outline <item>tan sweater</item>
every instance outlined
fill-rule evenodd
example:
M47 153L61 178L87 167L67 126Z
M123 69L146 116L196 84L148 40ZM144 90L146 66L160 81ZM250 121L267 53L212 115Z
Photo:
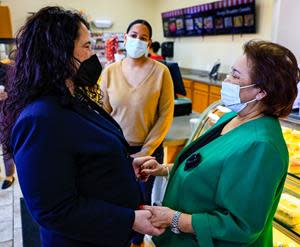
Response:
M122 71L121 62L117 62L110 65L102 72L101 89L103 93L103 104L104 108L120 125L126 139L131 146L143 146L141 151L136 156L151 155L155 150L163 141L171 125L173 119L174 103L174 95L172 78L167 67L156 60L154 65L148 76L139 84L135 87L128 83Z

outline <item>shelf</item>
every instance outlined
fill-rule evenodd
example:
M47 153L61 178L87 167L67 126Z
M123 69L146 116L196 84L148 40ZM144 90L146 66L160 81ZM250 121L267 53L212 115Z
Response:
M287 236L293 240L297 243L300 244L300 235L296 232L291 229L287 226L283 224L275 219L273 221L273 226L278 230L283 233Z

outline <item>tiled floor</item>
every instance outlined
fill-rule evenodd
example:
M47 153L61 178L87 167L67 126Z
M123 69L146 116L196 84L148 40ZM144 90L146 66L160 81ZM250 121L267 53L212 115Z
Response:
M22 230L20 208L20 201L21 193L18 182L17 177L13 186L5 190L0 190L0 247L23 247L22 238ZM3 160L0 155L0 166L1 170L0 175L0 185L1 187L4 177L4 173Z

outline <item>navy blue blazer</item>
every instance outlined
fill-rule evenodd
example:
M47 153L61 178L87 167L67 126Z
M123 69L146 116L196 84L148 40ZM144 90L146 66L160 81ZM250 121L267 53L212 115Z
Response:
M63 108L57 96L46 96L35 101L26 107L21 113L12 131L11 142L21 188L27 206L32 215L41 227L41 233L43 246L60 247L127 246L131 237L134 218L134 211L141 202L141 193L132 168L132 160L127 151L127 143L118 124L103 110L97 113L79 104Z

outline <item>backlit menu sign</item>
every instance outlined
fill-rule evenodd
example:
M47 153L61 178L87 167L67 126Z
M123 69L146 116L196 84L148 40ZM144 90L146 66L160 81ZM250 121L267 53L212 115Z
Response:
M162 13L164 36L167 37L193 36L206 35L231 34L246 33L256 33L255 10L255 0L223 0L216 2L194 6L182 9Z

